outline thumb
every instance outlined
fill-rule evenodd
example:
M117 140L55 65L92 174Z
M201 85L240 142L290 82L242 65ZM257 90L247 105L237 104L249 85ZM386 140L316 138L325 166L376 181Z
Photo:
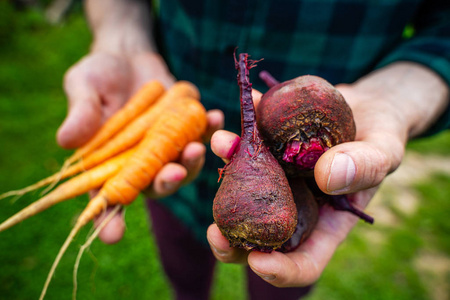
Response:
M262 93L260 91L253 89L252 90L252 94L253 100L255 107L258 106L259 103L262 97Z
M60 146L64 148L76 148L82 145L88 141L100 127L102 122L102 106L100 96L94 87L87 82L71 77L74 79L67 79L64 86L68 100L68 113L66 118L58 130L57 135L57 141Z
M398 167L402 159L404 152L404 145L401 140L392 135L386 134L373 134L360 141L344 143L333 147L323 154L318 161L314 170L316 181L321 190L329 194L342 194L352 193L367 189L379 185L386 176Z

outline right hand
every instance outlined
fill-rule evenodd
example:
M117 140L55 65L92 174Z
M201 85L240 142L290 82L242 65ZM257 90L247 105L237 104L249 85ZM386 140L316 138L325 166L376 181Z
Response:
M175 78L170 73L163 59L156 53L149 51L136 54L129 57L123 55L97 51L86 56L68 70L64 79L64 88L68 98L69 106L68 115L58 131L57 140L61 147L70 149L79 147L88 141L111 115L121 108L130 96L149 80L157 79L168 88L175 82ZM166 196L174 192L182 185L195 178L203 165L206 148L202 143L194 142L186 146L178 163L169 163L157 174L151 186L146 190L146 195L156 198ZM122 214L118 214L109 222L101 232L99 238L106 243L114 243L119 241L123 236L125 225ZM205 138L209 139L214 131L223 127L223 115L221 111L208 111L208 130ZM96 223L101 222L102 217L97 218Z
M64 78L64 88L68 98L69 106L68 114L64 122L59 129L57 135L57 140L60 146L71 149L81 146L94 135L106 120L120 108L128 99L136 91L146 82L153 79L158 79L167 87L171 86L175 81L174 77L170 74L164 61L158 54L150 52L144 52L129 58L116 54L105 52L93 52L83 58L76 64L69 69Z

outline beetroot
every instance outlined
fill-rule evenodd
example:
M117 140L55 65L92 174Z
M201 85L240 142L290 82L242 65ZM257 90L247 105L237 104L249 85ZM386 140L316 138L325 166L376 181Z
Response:
M307 175L311 174L317 160L329 148L340 143L354 140L356 130L352 112L342 95L329 83L321 77L305 75L279 84L266 72L260 75L271 87L263 96L257 110L257 117L258 127L265 141L286 172L290 176Z
M302 215L307 213L313 208L304 204L298 203L296 194L302 189L310 189L319 206L329 204L336 210L348 211L369 223L374 223L373 218L353 206L346 195L329 195L324 193L318 188L313 176L313 169L320 156L331 147L344 142L353 141L356 133L356 129L351 109L337 89L325 80L316 76L301 76L285 82L280 83L264 70L260 75L261 79L270 87L269 91L263 95L257 110L257 124L266 143L285 171L290 182L299 211L299 220L309 218ZM307 187L294 187L294 178L301 176L307 183ZM315 218L309 217L311 223ZM303 190L304 196L307 191Z
M253 61L248 61L248 54L239 54L239 61L235 61L238 72L238 83L240 87L242 127L241 140L231 160L222 170L223 179L214 200L213 207L213 215L216 223L221 232L229 241L231 247L241 247L248 250L252 249L267 252L280 248L292 235L297 225L297 209L285 173L268 149L263 143L256 125L254 104L251 96L252 86L249 80L249 69L255 65Z
M298 218L298 222L292 237L286 242L282 246L279 251L284 253L293 251L309 237L317 223L319 215L319 203L312 192L307 185L305 179L300 177L288 179L294 198L297 209Z

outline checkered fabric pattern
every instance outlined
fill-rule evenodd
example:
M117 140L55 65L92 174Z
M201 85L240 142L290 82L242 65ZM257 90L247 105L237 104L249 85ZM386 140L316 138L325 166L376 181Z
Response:
M258 71L267 70L279 80L284 81L301 75L310 74L321 76L333 84L353 82L371 71L396 61L406 60L421 63L431 68L450 84L450 1L442 0L296 0L160 0L156 14L155 31L159 48L173 74L179 79L188 80L194 83L200 88L203 103L207 109L218 108L224 111L226 118L226 128L237 133L240 131L239 90L236 81L233 52L248 52L254 60L264 59L250 72L254 88L263 92L267 89L258 77ZM206 227L212 222L211 203L218 185L217 169L224 164L208 152L206 168L194 184L184 188L177 195L163 200L204 242ZM429 135L450 126L450 113L448 109L437 124L430 130ZM412 34L404 34L408 25Z

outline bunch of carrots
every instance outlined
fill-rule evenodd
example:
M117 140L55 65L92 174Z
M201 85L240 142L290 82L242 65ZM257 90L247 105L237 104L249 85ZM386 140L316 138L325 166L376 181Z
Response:
M19 196L36 189L48 186L45 195L0 224L0 232L58 203L86 193L94 189L99 189L98 195L91 199L78 218L73 228L59 252L46 280L40 299L43 299L54 272L61 258L71 242L80 229L109 207L115 207L110 217L122 207L134 201L142 190L151 184L157 173L165 164L178 159L185 146L191 141L200 141L207 128L206 112L200 101L199 90L191 83L184 81L177 81L168 91L157 81L150 81L131 97L127 103L103 125L97 134L68 158L59 172L23 189L7 192L0 195L0 199L11 196ZM101 228L104 224L97 228L96 235Z

